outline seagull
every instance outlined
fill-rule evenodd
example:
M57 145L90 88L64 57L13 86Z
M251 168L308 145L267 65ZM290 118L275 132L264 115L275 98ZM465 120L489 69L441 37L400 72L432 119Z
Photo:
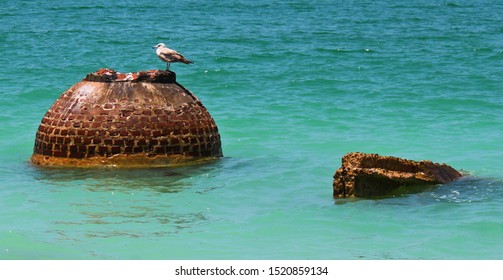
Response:
M185 58L185 57L175 50L167 48L165 44L164 43L160 43L156 45L151 48L156 49L156 53L159 58L163 61L167 63L167 69L165 70L169 70L170 66L170 63L178 62L182 62L186 64L190 64L193 63Z

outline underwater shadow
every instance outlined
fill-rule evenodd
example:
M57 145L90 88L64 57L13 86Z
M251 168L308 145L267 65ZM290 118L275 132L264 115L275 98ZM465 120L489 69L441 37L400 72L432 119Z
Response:
M466 175L460 179L445 184L431 185L424 185L401 187L386 195L366 198L355 197L351 198L334 198L335 205L340 205L348 203L353 203L365 201L371 201L376 203L380 203L402 205L420 205L442 203L467 203L484 202L503 195L503 181L499 178L485 178L472 175Z
M35 166L32 167L32 174L34 179L45 185L64 187L73 187L77 186L84 187L92 191L125 191L145 189L161 193L175 193L180 192L191 185L190 178L202 176L210 177L221 170L225 160L223 159L216 159L214 160L190 165L173 167L135 168L115 168L111 167L89 168L50 168Z

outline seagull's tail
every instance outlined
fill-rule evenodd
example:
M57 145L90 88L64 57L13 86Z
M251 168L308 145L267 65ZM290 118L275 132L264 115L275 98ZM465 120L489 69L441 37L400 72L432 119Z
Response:
M185 58L183 58L182 62L186 64L192 64L193 62Z

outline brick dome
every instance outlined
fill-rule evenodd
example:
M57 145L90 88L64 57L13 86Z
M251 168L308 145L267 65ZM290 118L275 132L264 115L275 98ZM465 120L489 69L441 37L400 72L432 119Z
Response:
M88 75L61 95L50 108L43 118L36 134L34 152L31 159L32 163L39 165L66 166L166 166L222 156L220 135L213 118L195 95L176 82L176 74L170 71L154 70L123 74L110 69L102 69Z

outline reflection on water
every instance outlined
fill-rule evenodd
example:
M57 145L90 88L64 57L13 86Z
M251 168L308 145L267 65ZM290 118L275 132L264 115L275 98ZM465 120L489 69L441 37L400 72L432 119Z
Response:
M42 194L47 195L52 201L48 202L46 197L45 202L54 204L51 226L45 233L59 240L82 241L91 238L127 237L131 238L148 237L155 237L176 234L180 232L190 232L197 231L199 226L206 224L210 221L206 208L199 206L197 199L205 200L200 195L222 187L220 186L207 186L203 183L209 178L219 175L225 164L231 162L223 159L201 164L181 167L134 169L112 168L79 169L65 168L34 168L33 177L40 183L38 191Z
M191 184L186 180L191 178L210 174L220 169L222 164L221 160L215 160L215 161L194 165L178 167L160 168L134 168L130 169L124 168L44 168L36 167L34 174L35 179L47 185L65 187L80 186L84 186L91 191L128 191L148 188L153 191L161 193L178 193Z

